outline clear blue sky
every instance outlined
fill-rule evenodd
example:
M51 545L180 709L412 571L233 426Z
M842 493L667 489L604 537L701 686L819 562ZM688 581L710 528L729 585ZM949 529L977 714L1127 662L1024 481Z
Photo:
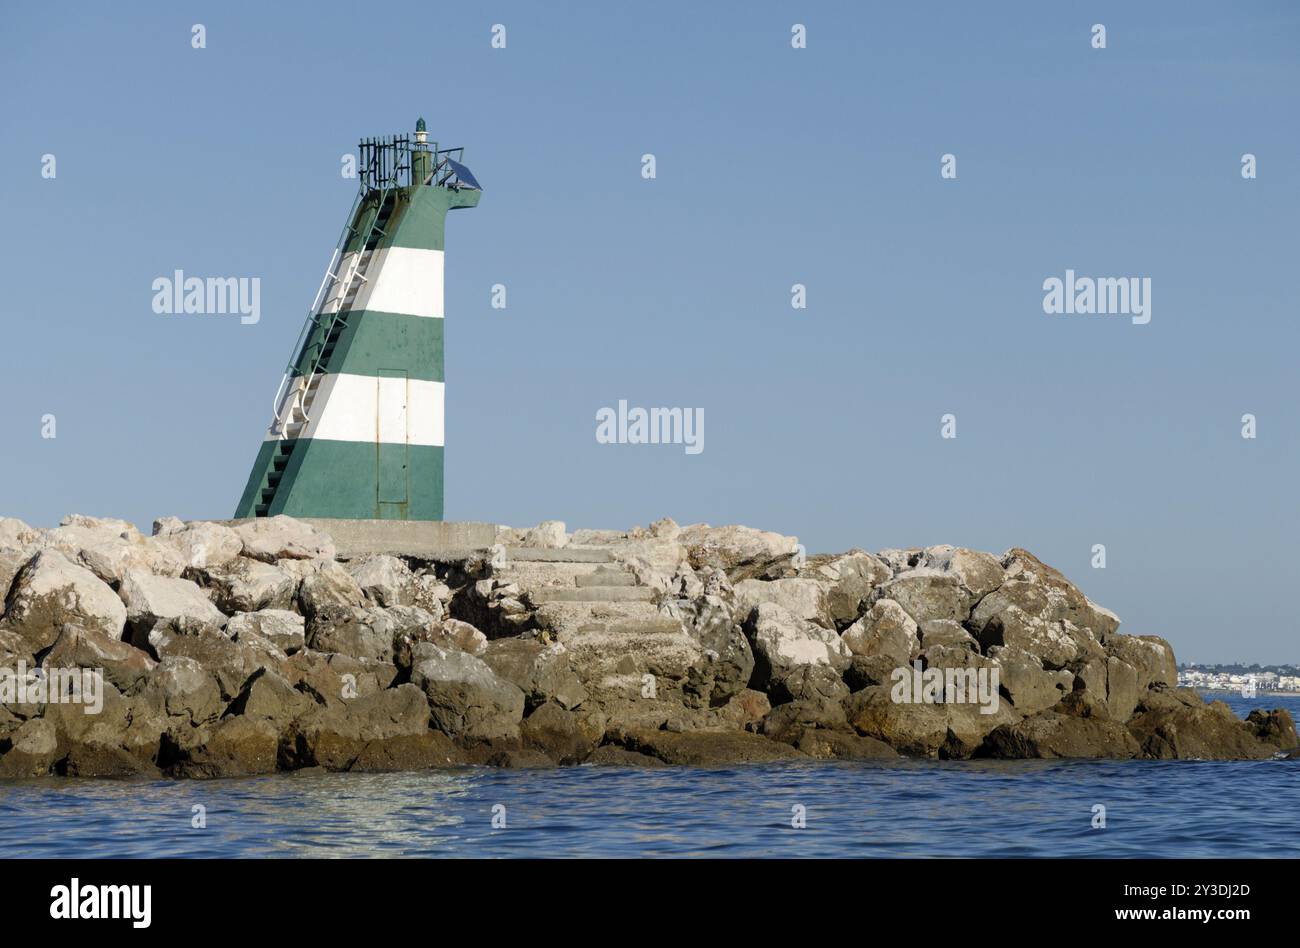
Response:
M447 244L447 517L524 525L555 517L575 526L625 527L659 518L743 523L796 534L814 551L944 543L991 550L1027 546L1123 617L1125 631L1166 635L1184 660L1297 661L1297 213L1300 202L1300 7L1290 3L887 4L834 3L527 3L391 5L392 23L356 4L160 3L9 7L0 39L0 270L6 293L0 396L0 512L48 526L70 511L134 519L230 517L268 420L272 396L355 187L338 170L358 137L407 130L421 114L442 144L459 144L486 191L479 207L449 217ZM1153 279L1153 321L1044 315L1042 281L1065 272ZM262 320L153 314L151 281L178 268L192 275L261 277ZM706 449L597 444L594 413L618 403L704 408ZM1241 153L1258 155L1258 180L1240 178ZM791 24L807 24L808 49L790 48ZM793 282L808 286L808 309L790 309ZM490 308L490 286L508 286L508 310ZM940 180L942 154L957 155L958 179ZM939 438L941 414L957 415L957 439ZM1244 412L1258 416L1258 439L1239 437ZM642 180L639 157L656 154L658 178ZM190 48L191 24L207 26L207 49ZM1090 568L1092 544L1107 545L1107 569ZM1106 24L1108 49L1090 48L1094 22ZM57 439L40 438L43 414L57 415ZM506 24L507 48L490 48L492 24ZM41 179L44 153L57 155L57 179Z

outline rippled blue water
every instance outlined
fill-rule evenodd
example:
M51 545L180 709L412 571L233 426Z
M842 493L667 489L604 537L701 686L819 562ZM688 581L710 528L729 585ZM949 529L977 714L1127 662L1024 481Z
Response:
M25 781L0 784L0 856L256 857L263 856L1188 856L1300 856L1300 761L1216 762L1007 761L951 762L905 760L897 762L779 764L716 769L632 770L584 767L537 771L468 770L384 775L308 774L216 781ZM1300 698L1230 699L1236 711L1281 705L1300 713ZM1106 829L1091 828L1096 803L1106 807ZM195 805L206 808L206 829L190 826ZM796 806L806 808L806 828L791 826ZM506 828L492 828L493 810L503 805Z

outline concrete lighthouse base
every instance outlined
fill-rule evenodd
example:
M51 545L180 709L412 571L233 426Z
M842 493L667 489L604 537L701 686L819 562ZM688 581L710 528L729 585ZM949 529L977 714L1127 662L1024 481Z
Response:
M362 519L296 518L329 535L333 540L339 557L349 559L368 554L384 554L415 557L432 561L461 559L469 552L488 549L497 542L499 527L492 523L434 521ZM258 518L242 518L220 522L230 527Z

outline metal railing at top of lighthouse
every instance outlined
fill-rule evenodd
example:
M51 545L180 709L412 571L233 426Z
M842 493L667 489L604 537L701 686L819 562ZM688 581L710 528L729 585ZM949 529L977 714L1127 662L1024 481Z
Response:
M343 306L354 277L368 283L367 277L359 272L362 255L373 234L389 193L401 186L401 172L412 169L410 141L403 137L394 137L391 142L378 144L373 140L363 144L363 150L368 146L372 164L362 171L360 184L342 230L293 350L294 354L286 369L273 400L273 431L282 434L287 424L282 415L288 403L300 403L303 423L311 421L306 402L307 394L320 369L326 342L334 325L343 313ZM341 280L336 269L352 236L359 234L352 223L363 202L377 189L378 195L374 213L359 244L356 259L348 269L338 296L339 304L326 328L321 323L321 310L329 298L326 291ZM287 388L296 374L297 365L302 359L314 328L325 328L320 349L312 361L310 370L301 373L306 383L296 391ZM390 162L386 152L391 149L394 153Z

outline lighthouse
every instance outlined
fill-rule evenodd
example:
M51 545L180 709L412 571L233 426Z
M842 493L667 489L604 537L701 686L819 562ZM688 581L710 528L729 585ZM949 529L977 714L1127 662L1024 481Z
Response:
M444 425L444 224L448 210L477 206L482 189L463 161L463 148L443 148L429 141L423 117L414 134L365 139L358 144L358 190L273 402L273 416L235 514L240 518L286 515L319 518L437 520L443 519Z

